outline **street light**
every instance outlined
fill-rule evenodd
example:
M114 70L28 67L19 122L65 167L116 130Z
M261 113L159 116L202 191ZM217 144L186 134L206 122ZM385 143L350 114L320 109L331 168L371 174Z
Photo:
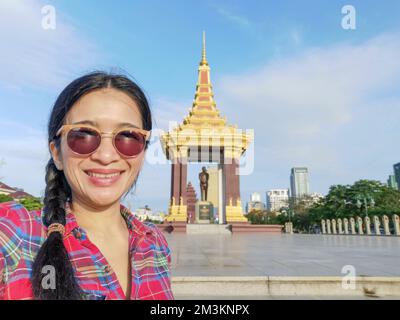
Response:
M290 212L291 212L289 208L285 209L283 209L282 212L288 217L289 221L290 223L291 221L291 216Z
M357 207L360 209L364 204L365 209L366 217L368 217L368 206L370 207L374 207L375 203L374 199L369 195L363 197L359 196L357 198ZM363 204L362 202L361 200L363 200ZM369 202L369 206L368 204L368 200Z
M373 197L369 195L363 196L361 196L357 195L354 200L356 200L356 201L355 205L360 209L361 209L363 205L365 209L365 214L367 218L368 216L368 207L370 207L371 208L375 206L375 202ZM344 200L344 205L353 204L353 202Z
M283 207L281 210L282 215L283 213L284 215L289 217L289 223L290 221L290 215L288 213L288 209L287 211L285 207L285 210Z

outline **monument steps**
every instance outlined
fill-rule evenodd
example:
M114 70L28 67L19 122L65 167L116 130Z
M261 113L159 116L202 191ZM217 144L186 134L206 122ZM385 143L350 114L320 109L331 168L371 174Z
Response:
M229 224L220 224L198 223L174 222L165 222L157 226L163 231L169 233L173 232L177 233L200 234L218 234L245 233L263 233L282 234L283 225L253 225L247 222L246 223L240 222L233 222Z
M231 231L230 230L229 225L223 224L187 224L186 227L186 233L189 234L222 234L231 235Z

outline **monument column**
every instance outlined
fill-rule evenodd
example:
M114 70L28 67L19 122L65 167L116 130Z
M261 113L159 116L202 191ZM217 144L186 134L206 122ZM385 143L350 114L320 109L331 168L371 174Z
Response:
M232 161L232 173L233 179L232 177L233 183L233 193L232 191L234 201L233 203L234 205L238 205L238 203L240 200L240 184L239 165L239 160L235 158L233 158Z
M229 205L232 198L232 206L233 204L232 186L232 182L233 184L231 173L231 165L228 160L226 164L225 162L223 165L223 172L225 191L225 197L226 205Z
M173 163L171 165L171 205L179 205L180 197L181 177L181 166L178 160L177 159L173 159ZM175 203L172 202L174 201Z
M231 205L235 206L238 204L237 201L240 200L240 183L239 174L236 174L236 170L238 169L238 161L233 158L227 158L223 166L224 171L225 185L225 197L227 205ZM232 205L230 202L232 198Z
M168 221L173 222L187 222L187 196L186 192L187 186L187 148L182 147L177 154L170 158L172 162L171 169L171 201L169 209L169 215L167 218Z
M218 204L219 202L218 211L218 216L219 224L223 224L226 222L225 219L226 215L225 214L225 204L224 199L225 201L225 196L223 192L226 189L224 188L225 182L222 180L224 179L224 175L223 171L224 169L224 165L222 164L218 164L218 178L219 184L218 189L219 199Z
M236 153L231 150L224 150L224 167L225 191L226 221L227 223L236 222L247 222L247 220L244 216L242 210L240 196L240 185L239 164L239 157Z
M182 161L185 163L180 163L180 193L179 204L182 205L187 205L187 197L186 193L187 179L187 165L186 161ZM181 204L181 200L182 198L182 202Z

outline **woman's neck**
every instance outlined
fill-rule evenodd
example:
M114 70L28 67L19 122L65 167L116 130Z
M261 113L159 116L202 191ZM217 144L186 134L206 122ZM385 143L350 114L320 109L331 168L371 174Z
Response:
M71 203L71 209L76 218L78 225L87 231L92 232L107 234L112 234L115 232L117 233L126 228L126 223L120 212L120 203L116 202L104 207L99 207L85 203L81 201L73 199Z

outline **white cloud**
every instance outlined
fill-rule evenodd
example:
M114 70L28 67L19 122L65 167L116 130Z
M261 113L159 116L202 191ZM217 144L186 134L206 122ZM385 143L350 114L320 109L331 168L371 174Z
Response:
M45 130L40 130L31 126L3 119L0 119L0 159L5 160L0 169L0 176L2 181L14 187L22 188L26 191L36 196L41 196L40 190L44 190L44 182L45 166L48 160L49 156L46 137Z
M170 123L176 122L176 123L180 124L183 118L188 115L188 112L191 107L191 101L178 101L165 97L156 97L151 104L152 106L153 116L155 124L155 128L166 130L170 129Z
M400 34L386 34L357 45L343 44L322 48L311 48L298 55L274 60L258 70L236 75L226 75L215 82L217 103L228 117L228 121L239 124L240 128L253 128L255 132L256 169L266 172L276 170L284 170L283 175L288 177L290 168L295 165L307 165L320 181L314 184L325 189L331 184L373 175L377 176L378 168L370 171L368 165L373 161L381 166L388 165L385 161L390 161L388 156L395 147L390 145L392 135L400 139L399 132L387 126L386 112L400 120L400 98L397 87L400 79ZM356 145L358 141L364 141L367 137L368 141L361 156ZM386 145L386 155L377 153L379 144L379 152ZM390 105L386 100L391 96ZM379 172L387 172L385 167ZM377 104L382 109L376 110ZM388 137L382 140L382 135Z
M42 28L42 17L41 8L47 4L37 0L26 1L18 0L1 0L0 5L0 37L2 44L0 52L0 67L1 71L0 86L7 89L14 90L21 88L57 88L65 83L66 79L70 79L71 75L89 69L99 57L93 44L79 35L79 31L63 20L63 14L56 9L56 30L46 30Z
M247 27L245 28L252 26L252 22L249 19L242 15L237 14L232 12L232 10L218 6L214 4L213 6L216 11L216 12L229 21L233 23L242 27Z
M292 40L295 45L299 45L302 41L302 37L300 31L298 29L294 29L292 30L290 35Z

